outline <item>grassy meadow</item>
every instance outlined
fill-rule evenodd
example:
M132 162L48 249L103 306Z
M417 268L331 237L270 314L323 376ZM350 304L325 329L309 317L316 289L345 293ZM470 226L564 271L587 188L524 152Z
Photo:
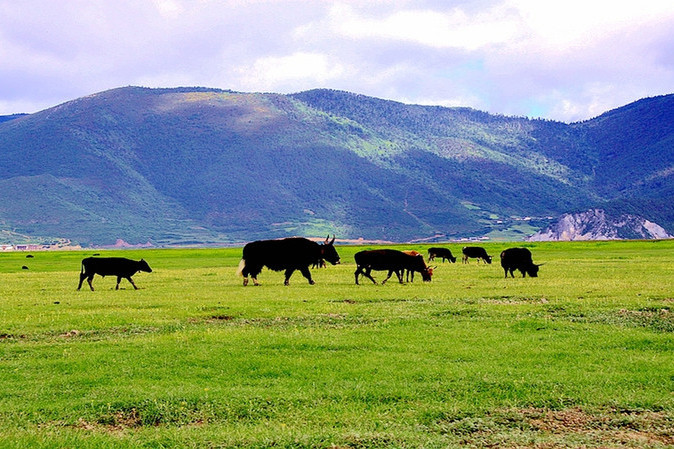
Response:
M505 278L497 261L500 250L513 245L495 243L483 244L496 259L494 265L438 263L432 283L398 284L393 277L386 285L354 284L354 253L367 247L337 246L343 264L314 270L315 287L295 272L288 287L283 287L283 274L264 270L259 277L261 285L244 287L236 274L241 248L100 251L104 255L146 259L155 272L134 275L137 292L123 279L119 292L114 290L116 278L95 276L93 293L86 284L77 292L81 259L95 252L49 252L0 254L0 448L281 448L612 447L674 447L674 241L527 243L541 269L539 278ZM406 245L400 249L426 250L424 245ZM462 245L446 244L456 256ZM386 273L373 272L380 281Z

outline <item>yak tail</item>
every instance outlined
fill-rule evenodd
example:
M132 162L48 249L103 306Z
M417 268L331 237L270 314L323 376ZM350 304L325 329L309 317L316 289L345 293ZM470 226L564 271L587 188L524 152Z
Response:
M242 259L239 264L237 271L237 275L240 276L244 275L243 274L243 270L246 264L246 263L245 259Z

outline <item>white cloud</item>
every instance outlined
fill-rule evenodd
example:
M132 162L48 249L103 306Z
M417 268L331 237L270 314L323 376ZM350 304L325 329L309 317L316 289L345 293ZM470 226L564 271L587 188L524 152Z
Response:
M638 29L653 23L670 20L674 17L674 4L669 0L625 1L617 0L568 0L561 2L552 2L536 0L506 0L506 5L517 11L521 19L521 25L527 32L527 40L536 45L553 49L565 49L579 45L584 45L613 34L619 34L629 30Z
M172 18L176 18L180 16L184 11L184 7L178 2L174 0L151 0L157 10L162 16Z
M329 55L315 53L297 52L286 56L270 56L257 59L251 65L242 67L236 71L240 78L239 82L250 90L265 90L277 88L284 86L292 90L296 86L301 86L308 81L312 83L324 84L344 76L347 72L347 68L342 64L331 59Z
M371 39L376 38L411 42L435 48L458 48L472 51L488 45L504 43L512 39L519 33L516 21L510 9L499 6L489 10L471 15L458 7L447 11L439 11L428 9L415 9L395 11L383 17L376 18L360 16L350 5L340 4L333 7L330 16L332 27L337 33L352 39Z

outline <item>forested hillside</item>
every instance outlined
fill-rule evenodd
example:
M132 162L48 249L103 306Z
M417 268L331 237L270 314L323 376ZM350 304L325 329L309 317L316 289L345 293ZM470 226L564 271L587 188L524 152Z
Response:
M664 226L671 234L674 229L672 175L674 171L673 130L674 98L669 96L643 100L586 122L573 124L499 116L466 108L414 106L339 91L317 90L290 95L241 93L205 88L153 89L126 87L88 96L36 113L0 122L0 226L7 236L26 235L39 240L65 238L87 245L113 244L118 238L134 244L224 243L285 236L337 234L338 238L400 240L481 236L521 238L548 223L550 217L598 206L626 208Z

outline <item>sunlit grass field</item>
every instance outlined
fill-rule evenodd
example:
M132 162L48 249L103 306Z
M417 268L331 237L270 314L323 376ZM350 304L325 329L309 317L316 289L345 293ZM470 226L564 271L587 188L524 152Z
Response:
M0 253L0 448L118 448L337 447L342 448L547 447L674 447L674 241L527 243L541 269L539 278L505 278L497 258L501 250L515 245L491 243L484 245L495 258L494 265L438 263L432 283L398 284L393 277L386 285L373 285L366 279L355 286L353 253L368 247L337 245L343 264L313 271L314 287L297 272L285 288L282 274L266 270L258 277L262 285L244 287L236 272L241 248L102 251L102 255L146 259L155 272L134 275L139 291L123 280L119 291L114 290L116 278L95 276L93 293L86 284L77 292L81 259L95 251L18 253ZM407 245L398 248L426 251L426 245ZM446 244L456 256L462 245ZM386 273L374 272L374 278L383 279Z

